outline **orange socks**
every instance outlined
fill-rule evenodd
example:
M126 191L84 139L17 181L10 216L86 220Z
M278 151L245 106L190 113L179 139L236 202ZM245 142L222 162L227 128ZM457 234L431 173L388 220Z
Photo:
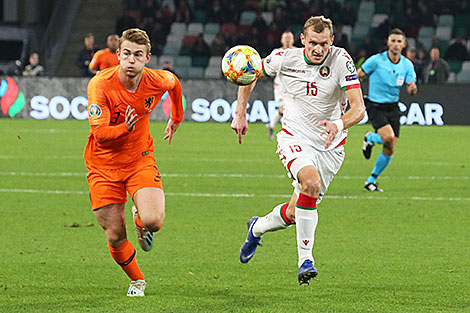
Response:
M133 246L129 240L126 240L122 245L116 248L112 247L108 244L109 250L114 260L119 264L129 277L132 281L137 280L144 280L144 276L139 267L137 261L135 257L136 252Z
M140 218L139 214L136 214L136 218L134 219L135 225L141 228L146 229L146 228L142 222Z

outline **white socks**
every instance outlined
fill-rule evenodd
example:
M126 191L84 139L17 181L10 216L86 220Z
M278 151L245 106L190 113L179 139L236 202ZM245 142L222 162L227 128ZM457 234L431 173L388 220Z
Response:
M297 242L299 262L298 265L300 267L306 259L310 259L313 263L314 261L312 252L313 248L315 231L318 223L318 214L317 210L310 210L300 209L298 206L295 213L296 221Z
M280 115L278 110L277 109L273 118L270 122L270 124L269 122L270 128L274 129L276 125L280 120L281 119L281 115Z
M300 193L295 212L296 226L297 242L299 262L298 264L299 268L307 258L314 262L313 254L312 253L313 249L315 232L318 222L318 213L316 209L316 203L317 199ZM260 237L267 232L287 228L291 225L287 219L286 212L288 206L287 202L276 206L270 213L263 217L260 217L253 226L252 230L254 237Z
M291 225L285 222L282 216L282 212L283 206L288 206L284 203L276 206L270 213L263 217L260 217L257 221L253 226L252 230L254 237L260 237L269 231L273 231L287 228ZM285 213L285 208L284 211Z

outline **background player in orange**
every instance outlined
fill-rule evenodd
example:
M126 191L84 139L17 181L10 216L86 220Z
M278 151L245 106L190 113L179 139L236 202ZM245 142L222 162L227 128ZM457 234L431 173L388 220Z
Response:
M107 48L97 51L93 56L92 60L89 65L89 69L92 74L96 74L97 72L105 69L119 64L118 57L116 51L118 47L119 43L119 36L115 34L112 34L107 37Z
M91 128L84 153L85 163L88 169L88 182L92 208L99 223L105 231L111 255L131 279L127 296L144 296L145 284L144 276L137 263L134 248L127 238L125 223L125 204L128 192L135 205L132 209L140 246L145 251L149 251L153 244L153 233L162 227L165 215L165 199L160 175L155 162L153 141L149 129L149 116L163 94L168 91L172 100L171 117L165 130L166 135L163 139L168 139L170 145L174 134L183 118L182 92L181 85L177 77L168 71L145 68L150 59L150 39L144 31L135 28L124 31L119 41L118 57L121 65L100 72L90 80L88 87L88 111Z

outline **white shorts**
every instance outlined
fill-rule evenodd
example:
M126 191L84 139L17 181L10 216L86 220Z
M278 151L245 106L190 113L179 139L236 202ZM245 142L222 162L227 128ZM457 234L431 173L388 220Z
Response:
M300 188L297 176L299 171L306 166L314 166L320 175L321 183L321 190L316 204L320 203L330 184L334 177L338 172L345 158L344 146L341 145L334 149L327 151L322 151L315 148L304 140L288 134L281 130L277 135L278 146L277 153L288 172L289 177L294 180L292 184L295 192L298 196L300 192Z

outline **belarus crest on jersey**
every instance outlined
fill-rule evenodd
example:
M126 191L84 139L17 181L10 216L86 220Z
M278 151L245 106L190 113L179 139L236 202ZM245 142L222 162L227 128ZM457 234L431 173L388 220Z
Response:
M325 78L329 77L330 73L331 72L329 67L327 66L322 66L319 71L321 76L321 77Z

